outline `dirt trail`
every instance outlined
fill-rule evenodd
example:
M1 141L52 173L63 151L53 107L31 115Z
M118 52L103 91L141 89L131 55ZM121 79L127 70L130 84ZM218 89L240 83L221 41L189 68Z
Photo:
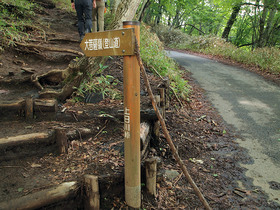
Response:
M4 140L8 137L33 133L39 133L48 136L44 141L35 140L26 145L10 146L1 148L0 164L0 210L2 202L43 190L67 181L77 181L81 184L84 174L94 174L100 177L101 209L125 208L123 174L124 165L123 154L123 142L124 134L122 118L118 118L115 111L123 109L121 100L105 99L96 104L72 103L68 101L59 102L55 112L44 112L40 110L34 110L38 113L33 120L24 120L24 113L16 111L11 114L1 112L0 139ZM170 105L166 112L166 124L180 155L195 181L209 202L211 207L219 209L240 208L277 208L276 203L267 203L267 196L259 189L254 187L246 179L244 169L237 165L237 161L248 161L243 152L234 141L230 130L204 97L203 92L192 79L187 73L183 76L189 80L194 89L189 102L183 101L183 109L175 98L170 98ZM12 101L30 97L37 98L39 90L35 85L30 82L30 74L41 74L53 69L65 69L77 55L70 53L47 51L27 47L30 53L21 53L26 47L19 47L7 49L0 57L1 66L0 71L0 101ZM201 208L201 204L188 183L183 177L168 147L162 134L158 138L152 135L147 156L155 156L159 157L157 188L158 196L154 199L148 196L144 186L142 190L143 197L142 208L151 209L166 209L175 208L190 209ZM75 26L76 22L75 14L70 14L49 6L47 2L45 10L35 15L38 21L47 21L51 26L46 28L46 36L32 36L32 44L39 44L46 47L54 47L79 51L78 34ZM47 209L81 209L83 189L79 189L74 198L45 207ZM118 89L122 92L122 58L115 58L107 61L108 68L103 73L112 75L120 81ZM66 130L69 145L67 154L58 154L53 131L58 128ZM162 83L161 79L153 75L149 70L148 75L154 91ZM141 105L143 109L150 105L146 98L145 88L141 85L142 94ZM44 86L60 86L54 82ZM243 188L239 190L239 182L244 184ZM141 182L145 182L144 171ZM30 73L21 71L26 68Z

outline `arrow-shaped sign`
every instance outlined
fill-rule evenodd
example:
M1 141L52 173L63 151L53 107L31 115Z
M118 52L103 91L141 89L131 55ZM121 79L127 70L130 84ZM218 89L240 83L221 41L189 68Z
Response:
M91 33L87 33L83 39L80 45L81 48L86 56L90 57L105 56L117 56L134 55L135 44L135 40L134 29L132 28L129 28L125 29L116 30L108 31Z

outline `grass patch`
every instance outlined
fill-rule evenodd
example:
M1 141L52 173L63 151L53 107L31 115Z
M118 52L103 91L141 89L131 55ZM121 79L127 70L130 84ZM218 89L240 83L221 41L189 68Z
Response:
M71 1L69 0L52 0L52 1L56 6L56 7L64 10L70 12L74 12L76 11L72 9L71 5Z
M230 59L234 60L241 63L255 66L259 68L264 71L267 71L274 74L280 74L280 52L279 48L273 47L260 48L253 50L253 51L247 48L238 48L232 44L218 37L210 36L190 36L186 34L179 30L170 30L165 26L159 26L161 27L155 28L156 32L159 36L166 46L173 48L180 49L185 49L196 52L219 56ZM174 38L176 36L180 38L178 42L178 38Z
M17 42L23 42L29 40L33 35L37 37L42 36L40 37L45 37L45 33L43 29L42 30L42 25L47 23L38 23L38 26L34 25L35 19L35 12L33 11L40 10L45 10L41 6L29 0L2 0L0 3L0 45L3 48L13 45ZM53 3L59 8L69 12L75 12L71 7L71 0L53 0Z
M182 71L178 67L174 60L166 56L162 42L159 39L157 35L151 32L148 26L142 24L141 29L141 36L140 34L141 40L140 39L141 47L141 57L144 63L147 67L153 71L152 69L156 69L162 77L169 77L171 86L178 95L182 98L187 99L190 92L190 87L187 81L182 78Z
M35 29L41 31L41 30L35 27L31 19L35 17L34 9L40 9L39 5L34 4L27 0L4 0L0 2L0 38L1 46L5 47L12 45L16 42L27 40L30 36L30 32Z

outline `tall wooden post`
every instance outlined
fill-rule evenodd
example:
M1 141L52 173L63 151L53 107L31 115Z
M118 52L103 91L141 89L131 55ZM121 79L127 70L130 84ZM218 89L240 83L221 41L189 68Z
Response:
M129 207L140 208L141 202L141 185L140 162L141 161L140 154L140 68L136 56L132 55L133 56L124 56L124 122L124 127L125 137L124 141L125 153L125 199ZM140 37L140 22L136 21L126 21L122 23L124 28L134 28L135 35L139 43Z

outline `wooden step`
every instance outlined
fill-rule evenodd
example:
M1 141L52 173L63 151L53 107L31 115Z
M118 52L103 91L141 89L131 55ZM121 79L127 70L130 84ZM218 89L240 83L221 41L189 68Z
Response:
M1 202L0 205L0 210L17 209L36 209L44 207L70 198L76 196L77 193L79 188L78 184L75 180L71 182L66 182L54 187L30 194L27 195L19 198L12 199L8 201Z
M15 136L12 136L4 138L0 138L0 161L3 160L8 160L27 157L29 156L40 155L38 156L43 155L52 152L56 151L57 149L55 138L54 131L50 131L48 132L44 132L27 134Z
M54 116L58 109L58 103L56 99L36 99L28 98L26 99L20 99L15 101L11 101L1 102L0 105L0 117L9 119L9 116L17 115L22 117L23 116L27 119L33 119L34 115L39 116L45 113L53 113Z

